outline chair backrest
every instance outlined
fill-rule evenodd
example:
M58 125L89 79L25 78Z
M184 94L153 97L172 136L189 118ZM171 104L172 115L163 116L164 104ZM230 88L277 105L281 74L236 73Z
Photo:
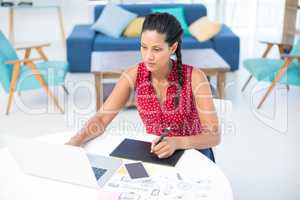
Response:
M14 48L13 47L1 31L0 32L0 80L6 92L10 91L9 90L11 77L12 77L12 73L13 65L9 64L4 64L6 61L11 60L17 60L18 58L18 57Z

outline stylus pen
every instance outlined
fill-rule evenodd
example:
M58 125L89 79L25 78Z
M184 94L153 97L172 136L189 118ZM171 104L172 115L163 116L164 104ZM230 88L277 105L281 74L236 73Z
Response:
M165 128L163 129L163 133L161 135L159 139L154 145L155 146L161 142L164 138L165 137L167 136L170 130L170 127Z

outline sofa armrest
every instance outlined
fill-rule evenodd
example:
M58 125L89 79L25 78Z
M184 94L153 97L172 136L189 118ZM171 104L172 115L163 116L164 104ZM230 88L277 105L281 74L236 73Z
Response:
M221 29L220 31L212 40L214 44L216 52L230 65L231 71L233 71L237 70L239 66L240 48L240 41L239 37L230 30L230 28L223 24Z
M76 25L67 39L67 58L70 68L70 72L90 72L91 59L91 55L93 47L94 39L96 34L94 33L96 32L91 29L91 25Z

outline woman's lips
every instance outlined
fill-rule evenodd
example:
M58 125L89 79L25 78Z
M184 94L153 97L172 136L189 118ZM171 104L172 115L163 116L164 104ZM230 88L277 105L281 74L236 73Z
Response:
M156 64L154 63L146 63L147 66L151 68L152 67Z

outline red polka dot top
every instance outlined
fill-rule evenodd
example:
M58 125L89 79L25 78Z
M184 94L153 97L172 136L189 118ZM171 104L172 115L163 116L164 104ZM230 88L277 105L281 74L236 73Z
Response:
M191 77L193 67L183 64L182 68L183 84L179 96L179 103L176 107L175 103L177 94L178 78L176 63L173 59L172 61L173 65L171 71L168 76L169 85L167 89L165 101L161 105L158 98L157 98L155 90L151 82L151 72L148 71L144 63L139 63L135 85L136 103L139 114L145 126L147 133L151 134L160 135L163 131L163 129L168 127L172 130L168 134L168 136L186 136L195 135L201 133L201 125L192 90Z

